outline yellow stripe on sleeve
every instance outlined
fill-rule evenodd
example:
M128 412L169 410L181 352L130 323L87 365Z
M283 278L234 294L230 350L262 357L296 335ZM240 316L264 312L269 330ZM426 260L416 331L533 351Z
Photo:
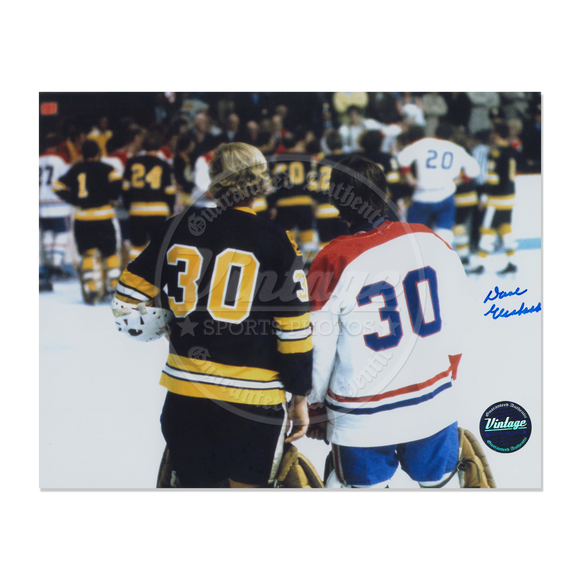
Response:
M284 341L278 340L278 351L283 354L288 354L305 353L310 351L313 349L312 336L307 337L307 338L300 340Z
M68 189L67 188L67 186L58 180L57 180L53 182L52 190L56 192L56 191L60 191Z
M284 331L291 331L300 330L310 327L310 311L302 315L294 317L274 317L274 320L279 330Z
M153 299L161 290L141 277L132 273L125 269L120 279L120 283L141 293Z

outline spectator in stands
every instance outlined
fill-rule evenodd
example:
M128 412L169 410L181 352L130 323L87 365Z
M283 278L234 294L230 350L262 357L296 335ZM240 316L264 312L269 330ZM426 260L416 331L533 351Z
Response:
M508 121L515 118L524 119L528 116L529 99L530 97L529 93L521 92L501 92L500 95L502 102L502 109L506 120Z
M401 121L401 116L397 107L397 100L394 94L389 92L375 92L373 93L368 93L369 99L369 103L367 109L367 114L381 123L387 125L397 123Z
M465 132L469 122L472 106L471 101L465 92L449 92L445 93L441 93L446 102L448 111L447 115L440 120L446 122L458 130Z
M271 99L269 93L256 93L244 92L244 93L235 93L235 110L243 122L255 121L266 115L271 104Z
M82 157L81 148L87 137L87 131L84 130L75 126L71 126L69 130L68 138L59 145L58 150L59 155L63 157L67 164L72 165L81 161Z
M282 115L277 113L272 117L271 124L271 128L274 140L274 152L279 153L279 149L283 142L284 137L290 132L283 127L284 118Z
M238 115L234 113L230 113L227 118L225 126L225 139L228 143L240 141L241 136L240 133L240 120Z
M211 125L211 119L207 112L203 111L196 114L194 118L193 128L196 144L195 156L197 157L215 149L221 141L218 137L210 133Z
M509 139L510 145L520 153L522 152L523 148L521 139L521 135L523 128L523 121L519 118L515 117L507 120L507 125L509 129Z
M399 95L398 102L398 109L402 118L402 123L407 126L416 125L423 127L425 127L425 120L422 108L422 100L418 93L404 92Z
M88 134L87 138L95 141L99 146L102 156L106 156L108 152L107 144L114 134L109 127L109 120L107 116L104 115L99 118L98 122L91 130Z
M359 107L352 105L347 110L347 115L348 121L339 127L339 132L341 136L343 144L343 149L345 153L350 153L361 150L358 142L360 137L365 132L365 120Z
M489 113L492 108L501 106L499 92L468 92L467 94L472 104L472 108L468 126L469 132L473 134L483 130L490 130L494 127L490 119Z
M522 141L523 153L525 160L525 164L522 169L529 173L541 172L541 104L539 101L533 109L534 115L532 119L525 123L521 137Z
M492 125L492 131L500 124L505 124L505 116L502 111L500 107L492 107L489 111L489 118Z
M186 133L178 137L173 166L173 173L176 184L178 195L178 209L191 204L191 194L194 186L193 177L193 154L196 145L194 137L190 133Z
M447 103L440 93L434 92L425 93L422 98L423 112L425 119L425 132L426 136L434 136L440 121L440 118L446 115L448 111Z
M243 142L250 144L257 148L265 155L270 154L274 146L274 141L271 133L263 130L255 120L251 120L246 125L246 130L243 136Z

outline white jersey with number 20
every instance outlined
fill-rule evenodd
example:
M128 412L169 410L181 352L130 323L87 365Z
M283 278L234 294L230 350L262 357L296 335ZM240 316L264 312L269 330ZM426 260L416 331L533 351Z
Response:
M459 176L463 170L468 177L473 178L479 176L480 168L476 160L461 147L453 142L437 138L423 138L411 144L398 154L398 160L401 168L409 168L414 162L418 182L413 195L413 201L423 203L434 203L442 201L455 193L456 186L453 180Z

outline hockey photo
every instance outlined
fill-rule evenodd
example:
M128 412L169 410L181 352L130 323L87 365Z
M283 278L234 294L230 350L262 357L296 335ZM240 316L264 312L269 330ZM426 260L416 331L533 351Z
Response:
M299 490L446 491L466 489L542 490L542 187L541 92L277 92L39 93L39 166L40 488L44 490Z

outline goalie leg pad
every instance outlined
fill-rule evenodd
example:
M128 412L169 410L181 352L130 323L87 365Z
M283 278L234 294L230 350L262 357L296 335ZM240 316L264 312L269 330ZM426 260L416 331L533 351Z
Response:
M287 444L277 475L275 487L292 488L323 488L324 485L313 464L291 444Z
M156 488L177 488L181 487L179 480L171 462L168 448L166 445L160 464Z
M105 291L105 286L103 282L103 269L100 254L96 249L86 251L82 256L80 270L79 272L81 280L81 288L84 301L88 304L94 304L103 298Z
M462 488L495 488L496 486L493 476L486 457L480 445L472 433L459 427L460 457L457 467L460 483Z
M120 260L118 254L114 254L105 258L105 264L106 284L108 292L115 292L119 279L121 275L120 264Z
M489 465L481 447L474 436L468 431L462 428L458 428L459 444L459 460L455 469L444 477L441 481L434 483L420 483L421 488L434 488L449 487L454 488L457 486L448 483L458 481L460 488L496 488L495 483ZM457 480L453 479L456 473L458 475Z

